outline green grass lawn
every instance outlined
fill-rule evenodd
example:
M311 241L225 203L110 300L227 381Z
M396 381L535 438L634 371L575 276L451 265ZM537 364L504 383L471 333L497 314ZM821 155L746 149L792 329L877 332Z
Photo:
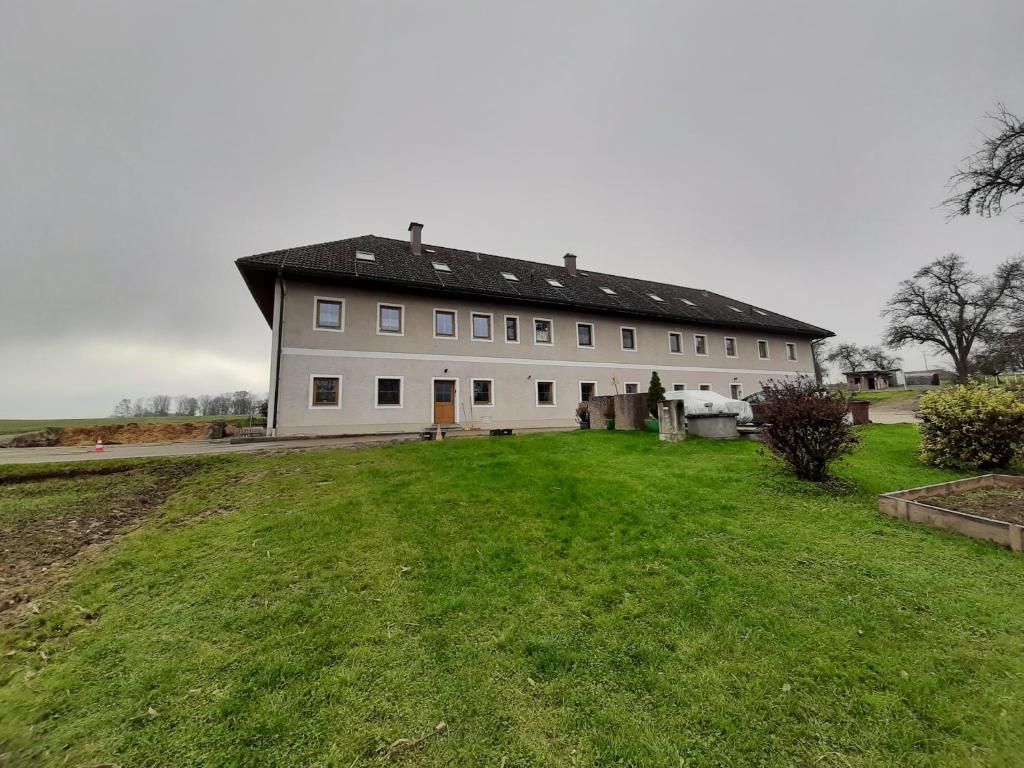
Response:
M918 464L914 426L868 427L863 448L841 467L845 485L824 490L781 474L751 442L662 444L650 433L583 432L414 444L380 449L204 459L154 519L79 570L56 604L0 637L0 750L12 765L409 766L1020 766L1024 736L1024 558L1001 548L878 515L876 494L959 476ZM448 729L388 761L382 752L396 739L420 737L443 720ZM15 507L28 485L0 485L0 510ZM35 514L61 516L38 501Z
M119 418L115 417L66 419L0 419L0 435L42 430L51 427L88 427L102 425L138 423L198 423L210 421L223 421L245 425L249 424L249 416L163 416L141 417ZM253 420L254 425L261 425L265 422L261 416Z
M858 392L852 391L845 393L852 399L867 400L872 402L891 401L899 401L903 400L916 402L925 391L910 389L906 390L900 389L889 389L885 390L864 391Z

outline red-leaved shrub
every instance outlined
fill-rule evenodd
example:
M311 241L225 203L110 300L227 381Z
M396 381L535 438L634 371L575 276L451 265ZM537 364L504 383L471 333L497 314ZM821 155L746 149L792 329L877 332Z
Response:
M818 482L829 478L829 465L852 451L858 439L846 417L848 410L847 402L841 394L828 391L806 376L795 380L769 381L763 383L765 416L768 423L763 426L764 443L797 477Z

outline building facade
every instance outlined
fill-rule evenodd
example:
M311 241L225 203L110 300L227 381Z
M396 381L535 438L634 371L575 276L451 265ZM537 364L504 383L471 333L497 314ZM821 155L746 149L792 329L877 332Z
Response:
M594 395L647 390L652 371L658 372L665 389L709 389L738 399L759 389L762 380L814 374L811 341L830 332L704 291L579 271L570 255L560 267L420 244L417 224L409 243L370 236L242 259L237 263L273 331L268 429L274 434L348 434L416 431L437 423L476 428L572 426L578 404Z

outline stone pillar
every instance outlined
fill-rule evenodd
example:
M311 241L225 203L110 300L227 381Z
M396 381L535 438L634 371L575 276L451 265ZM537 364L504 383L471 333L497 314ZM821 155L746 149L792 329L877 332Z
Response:
M608 418L614 418L614 405L613 396L607 395L603 396L593 396L589 402L589 408L591 429L599 430L608 429Z
M615 430L646 430L645 420L648 416L647 399L647 393L633 393L629 394L614 395Z

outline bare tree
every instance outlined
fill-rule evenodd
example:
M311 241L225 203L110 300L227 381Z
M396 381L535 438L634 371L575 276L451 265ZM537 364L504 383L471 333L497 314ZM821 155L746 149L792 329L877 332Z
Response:
M166 416L170 414L171 396L161 394L159 395L154 395L150 397L150 403L148 411L148 415L159 416Z
M113 411L113 416L117 418L129 418L132 414L132 404L131 400L127 398L123 398L118 402Z
M197 399L197 406L198 404L197 412L204 416L214 415L211 412L211 404L213 399L211 395L202 394Z
M147 416L147 411L145 401L143 398L137 398L134 402L131 409L131 416L137 418Z
M243 390L233 392L230 396L231 400L231 414L247 415L253 412L256 406L256 398L250 392Z
M198 400L194 397L186 395L181 395L176 398L176 404L175 411L177 415L184 416L195 416L198 409Z
M949 183L952 194L944 203L952 216L969 216L972 212L984 217L1001 214L1006 208L1014 207L1024 201L1021 197L1024 193L1024 123L1002 104L998 104L995 111L986 115L995 125L994 135L985 136L982 146L978 151L964 159L963 166L954 173ZM1012 202L1004 206L1004 197Z
M842 373L852 372L861 369L865 361L864 350L855 343L842 342L828 350L824 358L827 363L837 365Z
M902 359L891 355L879 345L865 347L861 350L866 364L873 366L875 370L883 371L887 371L895 369Z
M825 375L823 362L827 351L827 344L825 339L813 339L811 343L812 360L813 364L816 383L820 386L823 384Z
M969 375L972 352L981 339L1003 327L1006 321L1006 314L1014 303L1012 296L1024 287L1024 257L1018 257L999 266L991 277L980 276L968 269L963 258L955 253L934 261L917 271L912 278L903 281L883 312L889 321L884 340L887 346L898 348L910 343L923 344L946 353L953 361L958 380L966 381Z

